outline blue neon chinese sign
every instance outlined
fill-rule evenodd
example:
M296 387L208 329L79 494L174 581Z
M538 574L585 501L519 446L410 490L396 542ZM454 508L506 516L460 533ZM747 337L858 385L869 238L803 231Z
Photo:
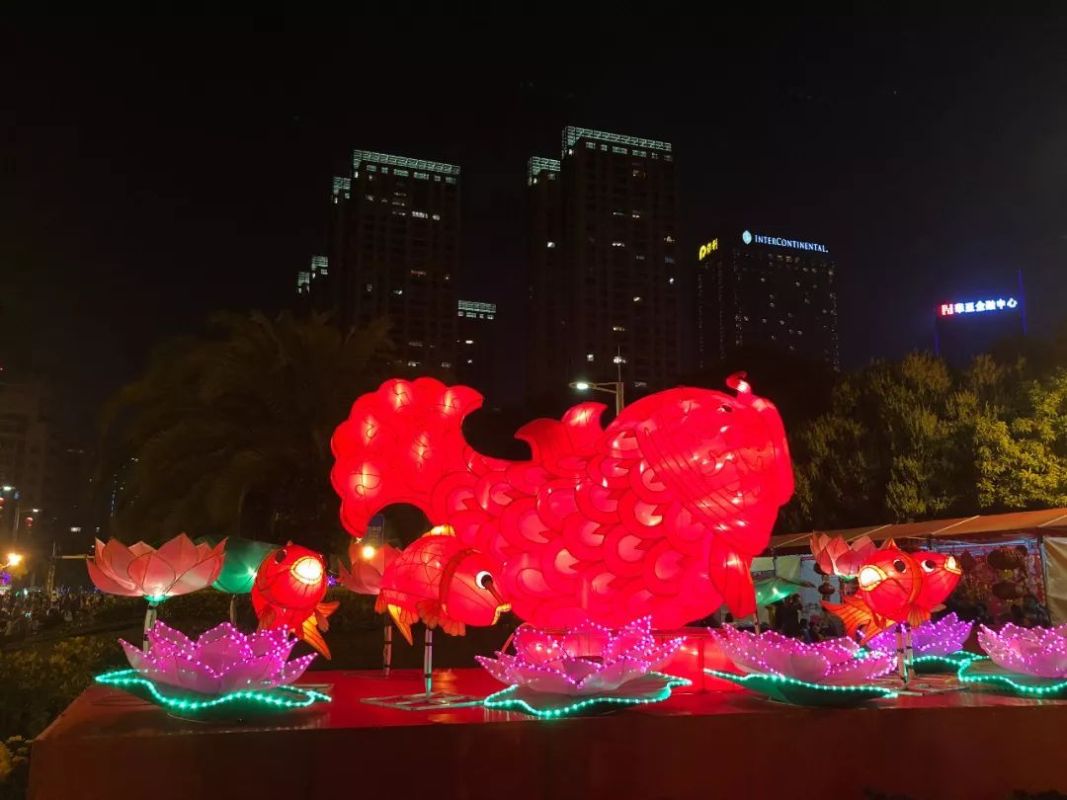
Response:
M1018 308L1019 302L1015 297L999 298L965 302L941 303L937 314L941 317L1010 310Z

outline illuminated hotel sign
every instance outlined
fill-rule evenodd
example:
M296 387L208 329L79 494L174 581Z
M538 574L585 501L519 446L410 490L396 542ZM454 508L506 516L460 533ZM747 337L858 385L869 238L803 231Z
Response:
M1019 305L1019 301L1013 297L963 302L943 303L939 306L938 315L942 317L971 314L982 312L1000 311L1016 309Z
M716 238L700 246L698 253L698 260L702 261L709 255L719 249L719 242L718 238Z
M753 243L802 250L824 253L828 253L826 246L822 244L801 241L757 234L745 230L742 234L741 239L744 244L748 245Z

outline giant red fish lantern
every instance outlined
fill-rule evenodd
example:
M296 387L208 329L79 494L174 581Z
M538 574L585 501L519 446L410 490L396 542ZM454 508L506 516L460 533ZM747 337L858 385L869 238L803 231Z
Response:
M710 614L724 602L737 617L755 610L750 560L765 548L779 508L793 494L792 468L781 418L772 403L753 394L741 376L729 382L735 394L696 388L677 388L650 395L624 408L605 429L598 420L605 406L586 402L569 409L560 420L537 419L521 428L515 436L531 445L532 458L519 462L480 455L466 441L461 430L464 418L481 405L482 395L467 387L445 385L430 378L386 381L377 391L360 397L332 439L335 464L330 478L341 499L341 522L351 534L361 537L371 516L392 503L409 503L423 509L433 524L449 524L465 547L476 549L491 564L498 591L519 617L543 628L569 627L587 620L614 627L649 614L658 628L675 627Z

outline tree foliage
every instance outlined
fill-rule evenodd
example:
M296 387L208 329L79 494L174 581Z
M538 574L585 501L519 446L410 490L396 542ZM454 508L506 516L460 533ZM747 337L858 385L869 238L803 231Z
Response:
M930 354L912 354L897 362L876 362L862 371L842 377L834 389L829 411L795 428L791 440L796 466L797 492L784 515L784 525L792 529L843 527L1067 504L1067 371L1054 369L1039 374L1024 357L1007 362L980 355L966 371L956 372Z
M148 541L159 540L184 530L195 536L236 534L273 541L293 538L311 546L325 546L338 531L337 500L329 484L331 434L358 395L376 388L393 369L386 325L378 323L364 330L344 332L320 314L302 320L284 312L273 320L258 312L244 315L224 314L213 318L208 335L174 340L156 350L144 375L122 389L106 408L104 426L112 474L122 475L113 533Z

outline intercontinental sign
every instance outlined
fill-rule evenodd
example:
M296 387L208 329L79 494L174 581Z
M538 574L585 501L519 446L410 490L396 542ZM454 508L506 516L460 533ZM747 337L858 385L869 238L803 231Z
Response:
M759 244L824 253L828 253L827 247L822 244L801 241L752 233L746 229L742 234L741 238L743 243L747 245L752 244Z

